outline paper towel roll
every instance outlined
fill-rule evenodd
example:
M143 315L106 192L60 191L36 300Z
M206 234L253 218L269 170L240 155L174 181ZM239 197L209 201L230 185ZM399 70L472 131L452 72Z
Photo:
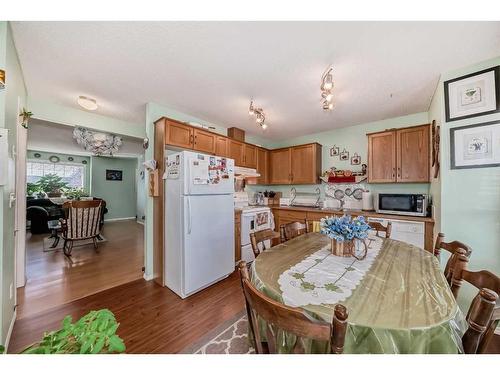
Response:
M373 201L373 195L370 191L366 191L362 193L362 209L368 211L372 211L374 210Z

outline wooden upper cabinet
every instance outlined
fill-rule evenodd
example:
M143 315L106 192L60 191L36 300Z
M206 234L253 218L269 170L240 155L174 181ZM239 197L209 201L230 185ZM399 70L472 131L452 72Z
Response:
M256 170L261 176L257 178L247 178L246 183L250 185L258 184L261 185L265 185L269 183L269 151L265 149L261 148L257 148L257 165Z
M229 139L226 137L220 136L216 136L215 153L217 156L221 156L228 157L229 155Z
M388 132L377 133L368 135L368 183L379 183L396 182L396 131L386 131Z
M212 133L195 128L193 131L194 139L194 143L193 148L198 151L206 153L214 154L216 150L216 135Z
M430 182L430 134L428 125L415 127L408 128L397 131L397 182Z
M243 144L243 163L245 167L252 168L254 169L257 168L257 147L253 145L247 144Z
M368 183L415 182L430 182L430 140L429 125L423 125L376 133L368 134Z
M235 140L229 139L229 158L234 159L235 165L238 166L244 166L243 155L243 143Z
M294 184L316 184L321 173L321 145L315 143L306 145L296 146L291 148L291 182Z
M291 183L291 148L283 148L285 149L269 150L269 157L270 167L269 182L271 184L287 184Z
M193 148L193 133L194 129L191 127L168 119L165 123L166 128L165 133L165 144L173 146L191 149Z

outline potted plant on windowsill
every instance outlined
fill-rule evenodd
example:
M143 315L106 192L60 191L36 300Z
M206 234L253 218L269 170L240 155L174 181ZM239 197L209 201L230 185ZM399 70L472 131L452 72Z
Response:
M360 260L366 258L367 248L366 244L364 241L368 236L368 232L371 228L362 216L359 216L354 219L345 215L339 218L331 217L322 218L320 223L321 233L327 235L331 240L331 246L332 254L337 256L346 257L352 256ZM364 247L364 252L360 257L356 253L356 243Z
M64 189L68 189L69 187L67 183L60 177L55 174L47 174L39 179L37 183L41 191L43 191L50 197L60 197Z
M108 308L96 311L91 311L76 322L72 323L71 316L67 316L63 319L61 330L45 333L41 341L34 344L23 350L21 354L77 354L122 353L126 349L122 339L116 333L119 323L117 323L113 313Z

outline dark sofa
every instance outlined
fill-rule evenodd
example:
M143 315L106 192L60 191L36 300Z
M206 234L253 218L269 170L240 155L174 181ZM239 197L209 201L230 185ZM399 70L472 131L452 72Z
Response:
M30 232L33 234L41 234L50 232L48 228L48 221L64 218L64 211L61 205L54 204L48 199L27 199L27 218L30 222ZM101 229L104 222L104 215L108 212L105 201L99 198L94 198L94 200L102 200L103 209L101 215Z

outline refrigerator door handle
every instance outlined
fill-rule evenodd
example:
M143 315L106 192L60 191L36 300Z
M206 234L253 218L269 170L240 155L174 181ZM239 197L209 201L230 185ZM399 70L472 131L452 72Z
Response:
M191 208L190 198L188 195L187 199L188 217L188 234L191 234L192 225Z

